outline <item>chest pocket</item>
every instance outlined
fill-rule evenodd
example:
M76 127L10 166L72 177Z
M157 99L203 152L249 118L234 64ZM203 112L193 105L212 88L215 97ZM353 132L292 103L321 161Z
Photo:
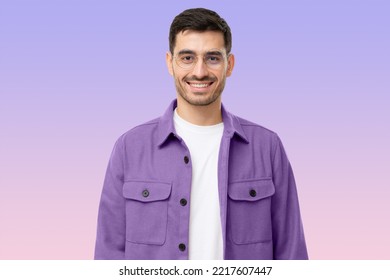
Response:
M229 217L231 238L234 243L239 244L245 244L263 242L267 242L272 240L271 202L271 198L275 191L274 185L271 178L263 178L265 179L249 180L230 183L228 189L228 211Z
M168 213L168 199L171 193L171 183L137 181L129 181L124 183L123 188L123 195L126 200L126 240L135 243L161 245L165 243L167 227Z

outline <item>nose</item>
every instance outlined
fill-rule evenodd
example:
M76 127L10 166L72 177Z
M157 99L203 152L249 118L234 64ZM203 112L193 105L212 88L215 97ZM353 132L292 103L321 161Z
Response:
M206 64L203 59L198 59L198 60L195 65L192 71L194 76L196 76L198 78L202 78L206 76L208 76L208 68Z

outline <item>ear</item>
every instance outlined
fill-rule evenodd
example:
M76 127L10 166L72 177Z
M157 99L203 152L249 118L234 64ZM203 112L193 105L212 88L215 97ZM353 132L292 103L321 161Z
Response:
M170 51L169 50L166 54L166 62L169 74L173 76L173 59L172 55Z
M227 77L231 76L234 66L235 62L235 58L233 54L229 54L228 58L228 62L226 75Z

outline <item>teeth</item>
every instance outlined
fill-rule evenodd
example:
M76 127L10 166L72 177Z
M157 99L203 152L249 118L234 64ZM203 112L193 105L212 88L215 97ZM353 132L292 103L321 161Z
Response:
M191 86L199 88L203 88L208 86L210 84L197 84L191 83Z

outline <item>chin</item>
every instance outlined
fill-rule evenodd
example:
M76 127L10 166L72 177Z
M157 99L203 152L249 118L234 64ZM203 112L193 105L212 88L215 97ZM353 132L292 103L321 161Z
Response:
M217 100L219 96L208 96L210 95L204 96L200 96L199 93L193 94L195 93L190 93L189 95L183 96L182 94L182 98L188 103L195 106L207 106L213 103Z

